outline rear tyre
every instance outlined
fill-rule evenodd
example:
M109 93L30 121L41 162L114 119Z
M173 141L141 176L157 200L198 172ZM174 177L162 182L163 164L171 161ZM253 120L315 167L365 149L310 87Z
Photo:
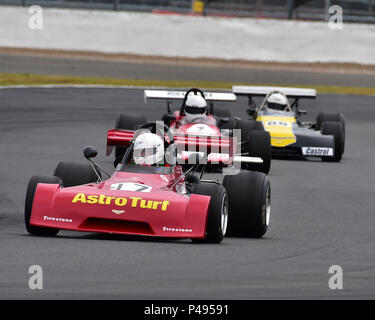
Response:
M345 138L344 131L341 123L336 121L326 121L328 122L323 122L321 131L323 135L330 135L334 136L334 157L322 157L323 162L324 161L331 162L339 162L341 161L344 150Z
M24 213L25 225L28 233L35 235L44 236L55 236L59 231L58 229L41 227L31 226L30 224L31 214L35 193L38 183L55 184L60 184L61 186L62 181L57 177L33 176L29 181L26 194L25 203L25 211Z
M271 138L269 132L263 131L254 131L249 134L248 151L249 155L253 157L259 157L263 159L263 164L248 163L244 165L246 169L252 171L258 171L267 174L270 172L272 152L271 145Z
M264 173L258 172L241 171L238 175L227 175L224 177L223 184L228 193L229 205L229 216L227 234L228 236L239 237L261 238L266 232L269 226L271 209L271 192L270 183L267 176Z
M56 168L54 172L54 176L58 177L62 180L64 187L69 187L87 184L96 182L98 179L98 177L93 169L89 163L62 162L60 162ZM97 168L96 170L100 177L102 176L100 172Z
M193 242L200 243L220 243L223 239L226 233L228 221L228 198L227 193L224 187L220 185L213 183L201 183L194 187L193 193L196 194L209 196L211 197L208 214L206 228L206 235L204 239L192 239Z
M121 114L123 115L120 115L116 122L116 124L115 128L118 129L135 130L140 126L146 123L146 118L142 115L127 115ZM115 147L115 155L116 159L120 157L122 158L123 157L125 153L127 148L125 147Z
M259 157L263 159L263 164L247 163L242 163L241 168L245 170L262 172L268 174L270 170L271 166L272 149L271 148L271 138L269 132L265 131L262 123L254 120L238 120L235 129L241 129L241 153L253 157Z

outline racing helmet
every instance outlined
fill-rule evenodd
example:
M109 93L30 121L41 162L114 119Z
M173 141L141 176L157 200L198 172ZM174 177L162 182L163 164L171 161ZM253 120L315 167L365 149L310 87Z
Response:
M206 114L207 110L207 104L205 99L200 95L194 95L192 94L188 96L188 97L185 104L185 112L186 118L189 122L194 120L194 119L202 117L202 115Z
M159 135L147 132L141 134L135 139L134 143L133 156L134 162L138 165L146 165L150 166L158 164L164 162L164 143L162 139Z
M274 93L269 96L267 100L267 106L269 109L273 109L283 111L287 106L287 100L285 96L283 94L279 93Z

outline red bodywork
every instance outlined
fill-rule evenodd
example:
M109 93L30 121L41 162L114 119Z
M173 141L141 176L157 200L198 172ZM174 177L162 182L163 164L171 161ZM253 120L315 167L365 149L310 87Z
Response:
M111 178L101 183L66 188L62 188L58 185L40 183L37 187L34 198L30 222L31 226L38 226L79 231L168 237L189 238L204 238L210 197L201 195L184 195L170 189L171 183L182 173L181 168L178 166L172 169L173 173L167 175L129 172L115 172ZM120 190L124 185L139 186L139 191Z
M217 127L216 122L212 115L206 116L206 123L188 123L184 124L184 116L179 116L179 112L175 112L176 120L171 123L170 127L170 131L173 135L176 146L180 157L182 161L187 161L190 152L203 152L208 156L207 163L220 163L225 165L229 165L233 163L233 159L236 152L236 137L231 137L223 136L219 128ZM133 139L134 131L122 129L110 129L107 134L107 155L110 155L114 146L123 146L127 147ZM168 135L164 136L168 141Z

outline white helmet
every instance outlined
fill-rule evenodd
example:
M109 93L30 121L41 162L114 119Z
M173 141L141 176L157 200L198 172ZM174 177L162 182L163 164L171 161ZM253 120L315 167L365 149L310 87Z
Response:
M155 134L151 133L143 133L137 137L134 143L133 155L134 161L137 165L152 165L163 162L164 158L164 143L161 137Z
M199 118L206 113L207 109L207 104L204 98L200 95L198 95L190 94L187 99L185 105L185 114L188 121L192 121L197 118Z
M271 95L270 96L267 100L267 107L271 109L282 110L280 111L285 110L285 109L287 105L287 100L285 96L283 94L279 93L275 93Z

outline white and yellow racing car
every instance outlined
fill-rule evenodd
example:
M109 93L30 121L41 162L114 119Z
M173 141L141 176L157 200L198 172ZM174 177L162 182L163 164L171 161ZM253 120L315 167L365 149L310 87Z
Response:
M342 114L329 112L319 113L315 123L300 121L300 116L306 114L306 111L299 109L299 101L301 98L306 99L316 99L316 89L283 88L255 86L233 86L232 91L237 95L243 95L249 97L249 106L248 113L252 119L256 120L262 124L265 130L271 134L272 156L283 156L318 157L325 161L332 161L337 162L341 161L345 146L345 120ZM260 105L256 105L252 98L266 96ZM288 98L295 100L290 104Z

